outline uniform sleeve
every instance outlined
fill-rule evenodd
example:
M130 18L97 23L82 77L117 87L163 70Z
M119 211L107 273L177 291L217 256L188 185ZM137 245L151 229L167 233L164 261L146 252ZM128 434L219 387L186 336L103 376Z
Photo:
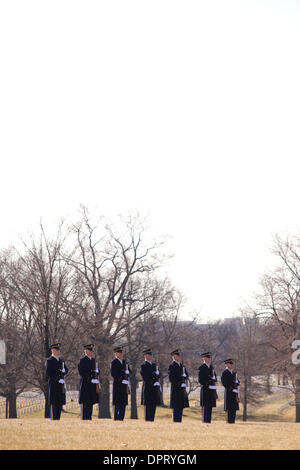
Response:
M53 380L58 381L60 377L60 375L56 366L56 365L53 360L47 360L46 363L46 373L47 377Z
M84 380L88 382L91 381L91 371L90 364L86 363L88 362L81 359L79 362L78 366L78 370L80 375L83 379Z
M222 385L228 390L232 390L233 388L233 382L234 378L232 374L227 372L228 371L224 371L222 374L221 379Z
M122 380L126 379L126 375L125 372L120 363L118 365L117 361L113 361L111 365L111 374L114 379L121 382Z
M198 373L198 377L199 383L203 386L208 386L209 384L209 372L207 367L203 368L205 367L200 366L199 369Z
M179 373L178 375L179 368L176 368L177 369L176 371L172 364L169 366L168 373L169 379L171 383L175 386L180 387L181 385L181 377Z
M143 364L140 371L142 377L145 382L149 382L152 381L153 377L153 372L151 368L152 367L147 367L147 366Z

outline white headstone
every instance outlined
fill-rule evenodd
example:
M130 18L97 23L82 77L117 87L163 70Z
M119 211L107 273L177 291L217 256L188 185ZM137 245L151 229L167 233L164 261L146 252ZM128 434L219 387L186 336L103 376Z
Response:
M4 341L2 340L0 340L0 364L6 364L6 346Z

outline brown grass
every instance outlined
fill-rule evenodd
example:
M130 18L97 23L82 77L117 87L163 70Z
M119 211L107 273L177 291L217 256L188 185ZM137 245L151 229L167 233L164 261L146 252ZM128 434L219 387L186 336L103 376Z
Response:
M252 415L254 419L244 423L239 419L234 426L225 422L225 412L213 410L213 421L210 425L202 423L201 412L199 408L192 407L184 411L183 423L172 423L171 410L167 408L158 408L157 417L154 423L146 423L143 419L143 408L139 408L139 420L130 420L127 412L125 422L115 422L111 420L99 420L96 416L96 410L92 421L80 421L77 409L70 413L63 413L60 422L43 419L40 413L36 413L34 417L29 417L13 420L0 419L0 449L22 450L20 449L71 449L120 450L143 449L147 450L224 449L300 449L300 424L291 422L289 417L285 416L290 422L279 422L263 419L269 416L275 417L278 403L266 405L265 414L262 408ZM288 414L293 410L287 410Z

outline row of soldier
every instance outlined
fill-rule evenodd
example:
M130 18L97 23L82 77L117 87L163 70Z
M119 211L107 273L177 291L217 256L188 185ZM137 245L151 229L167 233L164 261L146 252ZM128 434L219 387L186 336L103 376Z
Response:
M85 344L84 349L84 356L79 360L78 369L80 375L79 398L81 420L92 420L93 405L99 403L100 373L98 366L94 360L94 344ZM52 355L46 360L46 373L48 381L48 387L51 419L60 420L61 411L66 399L64 379L69 370L60 357L61 343L51 344ZM168 369L168 374L171 385L170 400L170 406L173 410L173 422L181 422L184 408L189 407L189 401L186 389L188 376L188 372L182 362L181 349L176 349L170 353L173 360ZM159 368L152 360L152 349L148 348L143 351L145 361L141 366L140 372L143 380L141 403L145 408L145 421L154 421L157 406L160 402L160 395L161 389ZM129 365L123 360L123 347L117 347L113 349L115 357L111 363L110 369L113 380L113 396L114 420L124 420L125 410L128 403L128 396L130 384L129 379L131 372ZM203 411L203 422L211 424L212 414L212 409L216 407L217 393L216 383L217 379L214 369L211 363L212 353L206 352L201 355L203 361L198 371L198 379L201 386L200 393L200 405ZM230 357L224 361L226 367L221 376L221 381L224 388L224 409L227 414L227 423L235 423L236 412L239 408L239 393L238 388L240 383L233 369L233 361Z

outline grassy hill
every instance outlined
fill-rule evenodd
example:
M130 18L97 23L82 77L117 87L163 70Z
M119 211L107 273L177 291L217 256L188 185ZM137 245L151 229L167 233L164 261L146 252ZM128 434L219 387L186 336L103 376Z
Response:
M96 410L92 421L81 421L79 417L79 409L75 409L70 412L63 413L60 422L43 419L42 412L36 412L28 417L11 420L0 419L0 449L86 449L107 450L144 449L149 450L192 449L300 449L300 443L299 436L300 424L294 423L294 408L290 407L279 414L278 409L287 399L280 399L254 408L247 422L241 422L241 410L235 425L226 424L225 413L219 409L213 409L213 422L207 425L202 422L201 408L193 406L184 410L183 423L173 423L170 408L157 408L157 418L154 423L145 422L143 418L143 408L139 406L139 420L129 420L128 409L124 422L115 422L111 420L99 420L96 415Z

